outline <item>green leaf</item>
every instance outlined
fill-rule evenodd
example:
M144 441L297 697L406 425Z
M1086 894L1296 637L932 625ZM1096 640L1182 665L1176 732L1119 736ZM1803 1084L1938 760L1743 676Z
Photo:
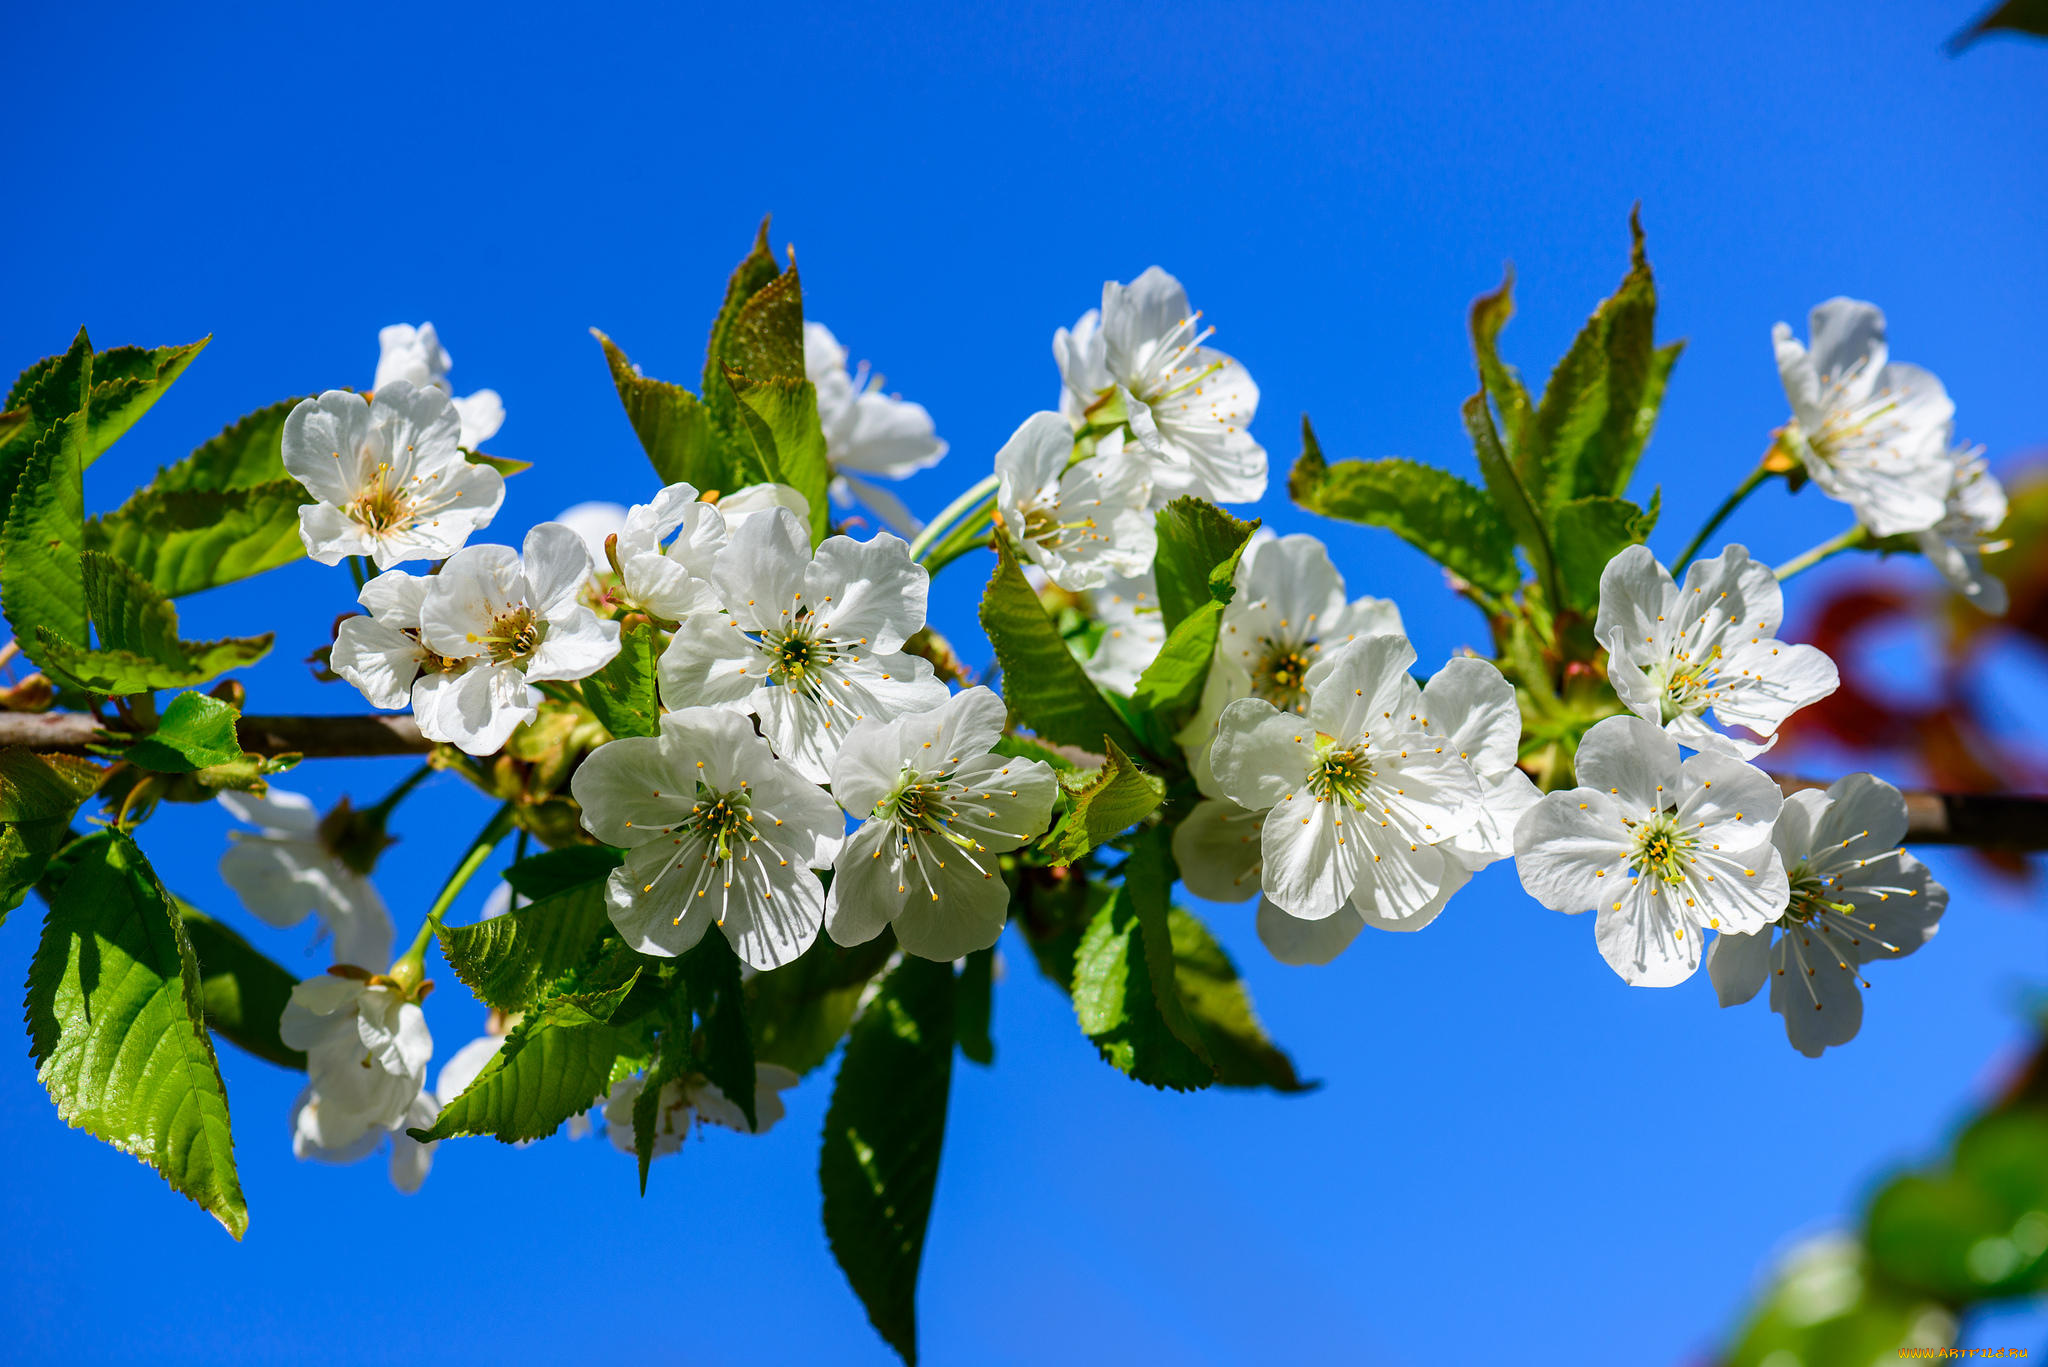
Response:
M788 270L763 284L741 306L728 333L721 361L754 381L776 378L801 379L805 377L802 295L799 273L793 262Z
M1902 1349L1941 1349L1952 1345L1955 1319L1939 1304L1906 1292L1878 1274L1852 1240L1811 1241L1795 1253L1730 1350L1712 1360L1724 1367L1869 1367L1906 1357Z
M623 862L623 853L609 846L595 845L568 845L529 857L510 866L504 873L504 879L517 894L536 902L553 894L604 879Z
M1326 516L1387 528L1461 578L1492 595L1510 596L1520 584L1521 573L1514 556L1514 539L1493 502L1479 488L1440 468L1397 458L1327 464L1306 416L1303 422L1304 449L1289 478L1290 494L1299 505Z
M995 1052L990 1031L994 952L992 948L971 952L964 960L956 984L954 1033L961 1054L973 1062L986 1066L993 1064Z
M809 502L811 517L810 532L814 546L828 534L830 521L827 491L831 476L814 387L804 378L750 379L730 371L726 378L739 400L744 431L770 480L796 488Z
M1501 362L1498 351L1498 336L1513 315L1514 273L1510 265L1498 290L1477 298L1470 311L1469 326L1483 390L1491 398L1511 446L1520 446L1531 414L1531 400L1515 369Z
M1058 830L1045 841L1061 862L1072 863L1082 859L1090 849L1106 843L1155 811L1165 794L1163 781L1148 774L1111 741L1106 741L1107 763L1092 774L1064 781L1061 786L1068 800L1068 810Z
M698 1069L741 1109L751 1130L758 1125L755 1108L757 1087L755 1061L745 1015L745 991L738 959L723 935L706 934L696 947L681 957L680 965L700 1026L702 1040Z
M2023 1221L2048 1236L2048 1135L2048 1115L2034 1107L2024 1107L1983 1116L1957 1139L1951 1171L1909 1174L1886 1186L1872 1203L1867 1216L1866 1246L1877 1269L1905 1288L1952 1305L2037 1291L2048 1285L2048 1246L2038 1238L2012 1238Z
M239 711L225 701L192 691L179 694L163 709L157 730L124 751L123 758L141 767L164 773L189 773L217 765L232 764L245 758L236 730Z
M89 434L83 462L88 467L145 414L210 341L210 335L188 345L157 348L121 347L98 353L93 357Z
M628 419L663 484L689 483L701 492L730 491L741 485L727 441L719 432L710 408L681 386L645 377L604 333L591 329L604 350L610 372Z
M0 921L20 903L29 889L42 879L51 859L71 836L70 823L79 807L97 788L105 772L87 760L61 755L40 756L22 749L0 749Z
M620 651L605 667L582 681L582 698L602 726L615 737L651 737L659 734L662 711L658 698L656 662L658 653L653 625L644 622L626 627L620 634Z
M39 630L52 631L62 641L81 644L86 640L86 599L79 556L83 545L82 459L87 413L82 409L48 424L21 465L0 531L0 604L17 641L27 647L39 639ZM68 365L45 375L38 390L54 386L67 374L76 377L79 389L90 385L91 355L83 354L75 371Z
M239 1241L247 1226L247 1210L236 1172L227 1101L204 1018L200 969L174 906L136 845L124 834L102 833L80 841L52 903L28 976L28 1024L39 1077L64 1120L155 1166L171 1186L206 1209Z
M445 1105L432 1128L408 1132L422 1142L462 1135L491 1135L506 1143L545 1138L569 1119L586 1111L609 1090L614 1060L634 1046L631 1034L610 1024L604 1013L572 1001L555 999L527 1015L507 1036L504 1044L466 1090ZM614 995L622 998L630 983Z
M954 974L950 965L906 956L883 982L879 992L854 1025L826 1118L820 1166L824 1224L833 1253L880 1335L913 1367L917 1362L916 1287L943 1142L953 1054Z
M1547 602L1557 602L1557 574L1548 528L1539 508L1500 441L1483 391L1466 400L1460 411L1474 447L1487 490L1518 544L1522 546L1545 589Z
M1140 749L1136 737L1071 654L1058 628L1019 569L1014 553L999 539L996 547L999 560L981 603L980 619L996 655L1011 720L1051 742L1095 751L1107 739L1127 751Z
M437 928L437 937L444 955L457 977L487 1004L508 1012L528 1010L540 999L548 986L583 962L610 928L603 877L555 892L505 914L467 926Z
M1170 740L1199 703L1214 657L1225 604L1212 602L1202 605L1175 626L1152 661L1141 675L1132 693L1133 711L1147 723L1147 729L1155 740L1151 752L1179 759L1177 749Z
M1255 1011L1248 991L1231 959L1199 918L1177 906L1170 908L1169 923L1177 985L1191 1020L1215 1066L1219 1085L1234 1087L1269 1087L1286 1093L1313 1090L1315 1084L1302 1082L1290 1058L1272 1042Z
M119 695L200 684L232 669L253 664L269 652L274 635L194 643L179 639L177 610L134 571L101 553L83 553L84 588L90 618L100 645L95 651L76 647L39 626L40 661L61 670L97 693Z
M748 983L747 1017L756 1061L778 1064L803 1076L822 1064L847 1032L868 981L884 966L895 948L893 936L885 934L851 949L841 948L822 936L794 963L753 976Z
M732 362L733 338L742 312L751 298L780 275L780 269L768 242L769 218L763 217L751 250L733 271L721 307L714 320L708 340L702 390L706 405L722 432L737 433L739 404L723 381L723 366ZM795 374L803 374L800 364Z
M1565 503L1555 511L1554 522L1559 572L1564 592L1564 605L1586 614L1598 607L1600 577L1609 561L1625 547L1645 541L1653 528L1655 519L1631 502L1613 497L1587 497Z
M282 463L281 448L282 433L289 414L303 399L287 398L243 416L178 463L161 470L148 489L158 494L217 492L258 488L291 478Z
M304 548L299 533L299 511L308 496L296 480L286 479L228 491L160 490L153 487L136 492L120 510L85 523L84 546L124 562L163 595L174 598L246 578L303 558Z
M1218 1078L1204 1042L1189 1015L1177 983L1167 899L1173 876L1163 830L1155 830L1140 841L1125 864L1123 882L1090 922L1076 953L1072 993L1078 1022L1106 1061L1135 1079L1154 1087L1186 1091L1210 1087Z
M1028 759L1046 763L1058 772L1068 774L1082 772L1071 756L1028 737L1005 735L996 742L992 752L1008 757Z
M640 1196L645 1197L654 1148L659 1136L660 1097L669 1083L688 1072L687 1025L678 1037L674 1037L683 1048L669 1048L672 1036L664 1036L661 1049L649 1067L640 1092L635 1097L632 1112Z
M283 1043L279 1023L298 978L255 948L234 929L179 901L178 910L199 966L205 1021L214 1032L250 1053L284 1067L301 1070L306 1068L306 1054Z
M1154 567L1163 620L1169 633L1186 617L1212 601L1228 603L1234 591L1233 578L1238 560L1260 522L1239 520L1210 503L1189 495L1172 500L1155 514L1158 547Z
M470 464L489 467L507 478L522 473L533 468L533 462L494 456L485 453L465 450L465 459Z
M82 472L90 440L89 398L92 386L94 358L87 332L82 327L68 350L61 356L45 358L22 373L6 405L5 422L0 424L0 526L11 513L11 502L32 453L55 434L58 443L52 469Z

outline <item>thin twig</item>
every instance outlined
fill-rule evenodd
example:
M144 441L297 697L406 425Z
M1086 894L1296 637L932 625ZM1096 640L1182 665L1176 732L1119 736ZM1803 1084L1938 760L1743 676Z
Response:
M1904 793L1908 817L1907 844L1949 845L2030 853L2048 850L2048 795L2020 794L1967 794L1909 790ZM1828 781L1776 775L1780 788L1788 795L1803 789L1827 789Z

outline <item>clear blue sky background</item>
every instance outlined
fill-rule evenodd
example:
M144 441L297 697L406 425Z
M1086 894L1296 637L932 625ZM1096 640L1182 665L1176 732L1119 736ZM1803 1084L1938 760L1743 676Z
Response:
M1971 1L1949 4L1328 6L738 6L692 15L671 6L11 7L0 22L13 209L0 224L0 367L59 350L82 321L101 345L215 340L177 388L91 477L98 508L244 411L293 393L370 382L380 324L433 319L457 359L456 388L496 387L510 412L495 452L528 461L493 532L506 541L579 498L640 499L653 485L586 328L601 325L653 375L691 380L722 282L764 210L800 253L811 311L933 413L954 454L908 493L927 512L974 478L1020 419L1057 398L1050 333L1154 261L1177 272L1264 389L1257 427L1284 472L1306 409L1333 456L1400 454L1470 469L1455 407L1473 386L1463 311L1513 257L1523 284L1507 351L1538 379L1625 264L1627 209L1640 198L1664 298L1662 334L1690 338L1643 482L1663 482L1668 552L1754 459L1783 413L1767 332L1835 292L1882 301L1899 355L1945 376L1967 432L2007 461L2043 439L2045 50L1997 42L1952 61L1938 50ZM1326 1087L1306 1097L1153 1094L1102 1065L1017 943L996 1000L997 1066L959 1068L920 1301L929 1363L1681 1363L1713 1348L1775 1248L1849 1210L1880 1172L1931 1150L2017 1043L2048 935L2025 901L1936 856L1958 895L1938 941L1877 978L1861 1039L1817 1064L1794 1055L1763 1006L1721 1013L1705 977L1663 993L1626 988L1595 954L1590 924L1537 909L1500 866L1420 936L1365 935L1333 968L1289 970L1264 957L1242 907L1214 911L1276 1035ZM58 1123L21 1044L0 1076L0 1328L13 1361L346 1362L418 1349L441 1361L888 1362L825 1248L813 1174L830 1076L814 1076L769 1137L717 1135L658 1165L648 1198L604 1142L449 1143L420 1196L394 1195L378 1162L340 1171L294 1163L285 1122L298 1079L231 1051L224 1057L253 1227L240 1247L133 1161ZM345 574L305 565L187 602L189 635L281 627L276 654L248 679L257 709L356 710L298 664L351 602ZM1481 637L1423 560L1383 535L1320 524L1355 589L1398 597L1426 662ZM413 798L381 881L406 933L486 804L448 778ZM224 815L167 811L144 836L169 884L234 915L216 872ZM1773 560L1833 533L1842 515L1811 496L1745 512L1736 531ZM319 798L374 797L404 766L311 764L290 781ZM934 591L939 625L970 643L980 562L962 562ZM455 987L429 1003L444 1055L478 1031L483 1014ZM23 980L39 906L0 929L0 983ZM260 943L311 972L303 933L258 933ZM2041 1347L2038 1322L2010 1321L1979 1339ZM1287 530L1315 525L1274 498L1262 512Z

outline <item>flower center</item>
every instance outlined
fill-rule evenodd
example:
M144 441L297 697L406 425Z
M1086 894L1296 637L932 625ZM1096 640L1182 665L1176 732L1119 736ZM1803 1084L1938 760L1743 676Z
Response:
M815 696L822 684L822 673L839 659L840 653L829 640L817 637L806 612L799 612L784 630L764 634L761 643L768 665L771 682Z
M1258 644L1259 651L1252 673L1253 693L1281 710L1301 712L1306 704L1305 676L1318 649L1314 641L1298 642L1261 638Z
M382 533L394 530L408 522L411 514L411 501L402 488L394 483L392 468L388 462L380 462L370 482L351 503L347 511L350 518L374 533Z
M1661 720L1667 723L1681 716L1699 714L1711 706L1718 692L1718 674L1715 668L1721 654L1721 647L1715 646L1704 661L1695 662L1683 655L1665 667L1660 710Z
M487 656L494 663L516 662L530 657L546 637L548 623L529 607L521 605L493 619L492 625L482 638Z
M1901 396L1889 387L1877 391L1861 403L1852 406L1828 405L1826 417L1818 430L1806 434L1809 446L1824 461L1832 465L1845 455L1868 453L1873 469L1879 456L1897 454L1892 445L1905 430L1904 424L1894 419ZM1863 368L1860 363L1841 379L1844 384Z
M1363 808L1374 777L1373 765L1363 749L1340 747L1327 738L1319 737L1317 758L1307 777L1307 789L1319 800L1341 801L1353 808Z
M701 837L714 849L716 858L723 861L732 859L738 847L748 842L747 828L752 823L751 796L744 786L740 790L719 792L700 780L697 786L697 796L690 813L675 830Z
M1629 864L1636 876L1645 876L1667 885L1682 882L1687 868L1694 862L1697 845L1697 835L1681 828L1671 814L1663 813L1637 825L1634 833L1636 844Z
M1854 910L1850 903L1830 898L1835 880L1821 876L1803 862L1789 869L1790 897L1788 908L1780 918L1780 925L1791 926L1805 925L1828 913L1847 915Z

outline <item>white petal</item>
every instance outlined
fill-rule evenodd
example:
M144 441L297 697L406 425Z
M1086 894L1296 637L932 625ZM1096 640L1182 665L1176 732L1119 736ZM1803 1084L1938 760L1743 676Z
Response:
M1210 759L1215 779L1222 793L1249 810L1266 811L1301 787L1315 754L1313 731L1302 719L1279 711L1260 698L1241 698L1223 709Z
M1322 965L1330 963L1355 940L1365 923L1356 910L1347 904L1328 917L1311 920L1291 916L1269 900L1262 899L1256 915L1256 929L1260 939L1277 961L1292 965Z
M1636 816L1660 811L1677 797L1679 746L1658 727L1636 716L1614 716L1598 722L1584 734L1577 755L1577 773L1582 783L1614 797L1622 810Z
M1721 1006L1728 1007L1748 1002L1763 987L1769 976L1771 931L1767 929L1751 934L1724 933L1717 935L1707 953L1707 967Z
M1214 902L1239 902L1258 895L1261 888L1263 812L1250 811L1228 800L1200 801L1174 831L1172 845L1183 883L1192 895Z
M385 709L401 709L410 704L413 685L419 674L423 649L418 641L399 630L368 617L352 616L339 623L329 663L334 672L354 685L372 706Z

